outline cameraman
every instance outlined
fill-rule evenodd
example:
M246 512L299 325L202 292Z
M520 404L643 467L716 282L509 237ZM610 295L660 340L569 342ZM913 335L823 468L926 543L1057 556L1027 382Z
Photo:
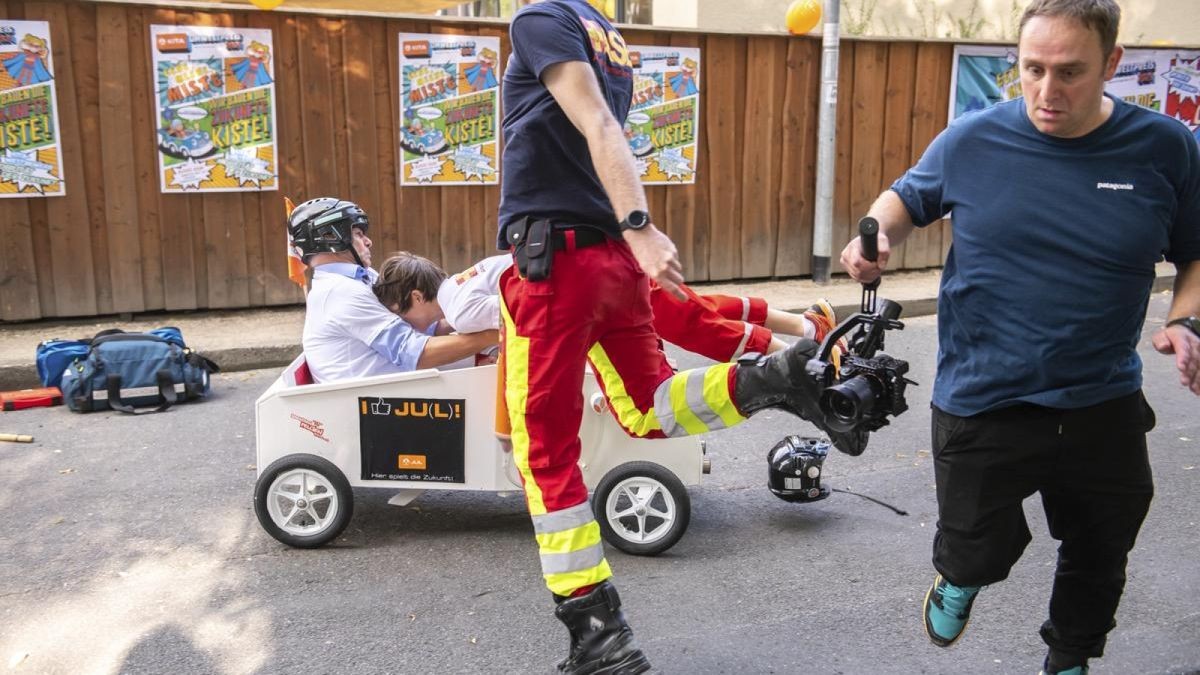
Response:
M944 648L959 639L981 586L1004 580L1030 540L1021 500L1039 491L1052 537L1061 540L1048 616L1040 632L1049 649L1043 667L1046 673L1086 673L1088 658L1101 656L1125 584L1125 565L1154 493L1144 434L1154 426L1154 415L1141 393L1141 363L1136 351L1157 262L1164 254L1178 269L1168 326L1153 335L1155 349L1174 356L1184 386L1200 396L1200 320L1186 318L1200 313L1200 149L1185 126L1167 116L1131 105L1103 93L1123 54L1116 40L1121 9L1111 0L1033 0L1021 18L1018 50L1022 97L958 119L934 140L919 162L877 199L869 213L881 223L878 264L864 260L858 238L846 245L841 262L854 279L871 282L886 268L888 252L913 230L952 212L954 240L942 277L938 311L939 353L933 396L932 430L939 515L932 560L938 574L924 602L924 625L930 640Z

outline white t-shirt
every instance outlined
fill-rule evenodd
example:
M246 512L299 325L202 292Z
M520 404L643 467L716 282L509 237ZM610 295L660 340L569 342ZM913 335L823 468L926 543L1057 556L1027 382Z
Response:
M306 360L316 382L328 382L389 373L413 371L429 337L417 331L382 305L373 292L369 283L373 277L370 270L360 272L358 266L344 263L334 263L320 266L314 270L312 286L306 301L306 315L302 341Z
M484 259L466 270L446 278L439 287L437 299L446 320L458 333L469 333L499 328L500 322L499 297L499 277L514 263L511 254L503 254Z

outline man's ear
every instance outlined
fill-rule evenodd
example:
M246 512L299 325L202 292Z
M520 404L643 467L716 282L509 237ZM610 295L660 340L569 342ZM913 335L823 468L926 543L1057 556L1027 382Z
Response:
M410 299L412 304L423 303L425 302L425 298L422 292L417 289L415 289L410 292Z

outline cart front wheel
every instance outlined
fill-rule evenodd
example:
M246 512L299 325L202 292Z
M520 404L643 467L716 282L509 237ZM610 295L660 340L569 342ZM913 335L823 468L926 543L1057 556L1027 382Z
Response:
M606 474L599 483L592 498L592 508L604 539L624 552L635 555L653 556L665 551L677 543L686 531L690 520L690 499L685 487L675 474L661 465L644 461L636 461L620 465Z
M292 454L273 462L258 478L255 489L255 511L261 525L272 537L285 544L299 548L317 548L336 538L350 521L353 509L353 500L351 488L343 473L331 462L315 455Z

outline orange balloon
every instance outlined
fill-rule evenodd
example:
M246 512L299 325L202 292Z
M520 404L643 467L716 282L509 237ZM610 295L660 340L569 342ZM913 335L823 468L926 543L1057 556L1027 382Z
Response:
M820 21L822 13L821 0L794 0L789 7L786 14L786 25L789 32L794 35L804 34L813 30Z

